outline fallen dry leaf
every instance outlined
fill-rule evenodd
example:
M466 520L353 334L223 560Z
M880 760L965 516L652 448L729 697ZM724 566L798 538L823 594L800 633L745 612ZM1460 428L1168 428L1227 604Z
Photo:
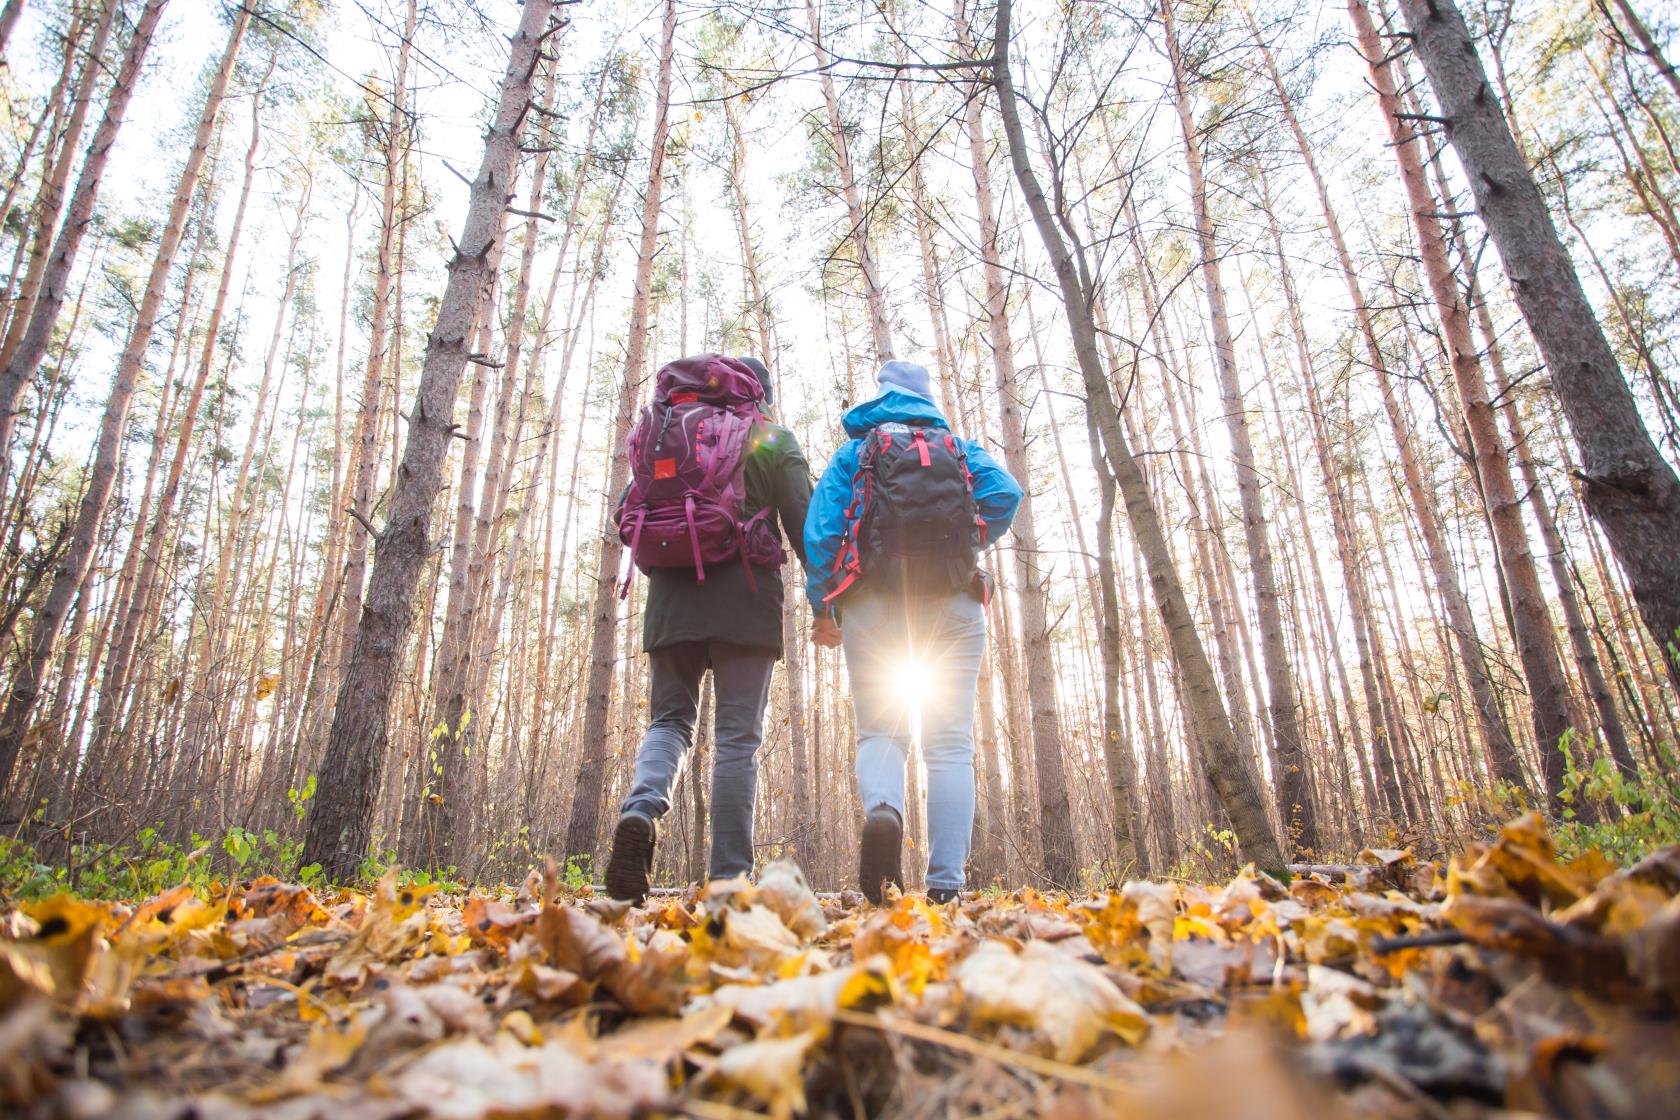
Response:
M872 907L855 893L815 897L793 863L635 906L561 892L555 867L533 872L518 889L446 897L384 878L369 891L310 890L266 878L201 894L180 886L125 906L61 896L0 914L0 1112L71 1120L188 1115L245 1120L354 1116L371 1120L503 1120L531 1116L1132 1115L1148 1117L1336 1117L1492 1120L1507 1113L1624 1118L1663 1115L1680 1095L1680 1065L1657 1058L1680 1048L1680 855L1665 850L1621 872L1593 853L1564 863L1530 817L1450 859L1443 876L1402 849L1372 852L1340 874L1282 884L1248 870L1221 884L1138 882L1077 898L1026 889L933 907L913 892Z

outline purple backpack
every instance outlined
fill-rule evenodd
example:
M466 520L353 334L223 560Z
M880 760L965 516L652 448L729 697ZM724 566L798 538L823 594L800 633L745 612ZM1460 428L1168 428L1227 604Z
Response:
M626 443L633 480L616 516L620 537L640 570L693 566L698 583L706 580L706 566L740 559L753 590L752 565L779 567L786 559L767 517L769 506L743 519L745 500L744 468L764 391L753 371L738 360L716 354L702 354L673 361L658 370L654 402L644 408ZM628 579L620 596L628 594Z

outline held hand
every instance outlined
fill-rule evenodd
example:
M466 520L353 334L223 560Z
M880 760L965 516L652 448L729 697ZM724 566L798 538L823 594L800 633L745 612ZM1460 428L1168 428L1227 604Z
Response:
M841 644L841 632L839 626L832 618L825 616L818 616L813 619L811 631L811 641L818 646L828 648L838 648Z

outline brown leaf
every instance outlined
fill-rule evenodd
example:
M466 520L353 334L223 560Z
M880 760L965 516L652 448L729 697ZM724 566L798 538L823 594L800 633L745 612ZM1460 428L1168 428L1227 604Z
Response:
M472 1039L452 1040L425 1053L393 1081L397 1095L434 1120L480 1120L485 1117L534 1116L559 1114L611 1118L641 1115L667 1105L669 1096L664 1073L657 1063L631 1060L591 1063L563 1038L549 1038L538 1047L527 1047L505 1032L488 1044Z
M540 919L542 944L550 962L554 967L575 973L587 980L596 980L625 963L627 957L623 939L591 915L575 907L550 906L544 909Z
M716 1062L715 1073L723 1081L744 1091L767 1106L772 1117L782 1120L805 1110L804 1061L806 1053L819 1037L817 1031L807 1031L788 1038L760 1040L727 1048Z
M688 968L692 953L689 943L670 930L654 930L645 945L631 942L624 966L613 970L607 981L607 986L625 1008L635 1014L652 1015L669 1015L677 1013L686 1002L690 985Z
M536 909L515 910L503 902L475 894L467 900L462 909L462 920L468 935L474 942L505 949L509 942L522 936L537 922L540 911Z
M1676 1007L1680 1007L1680 896L1676 896L1647 924L1627 934L1623 941L1629 972L1653 993L1665 995Z
M58 1079L53 1069L63 1067L73 1041L73 1029L49 1000L36 996L0 1012L0 1104L24 1110L53 1089Z
M772 1026L781 1019L798 1026L830 1023L836 1011L874 1003L890 997L890 982L877 967L860 964L836 971L755 986L733 984L720 987L711 997L713 1005L726 1008L739 1017L761 1027Z
M601 1039L597 1044L596 1052L603 1055L647 1058L664 1063L716 1038L729 1024L733 1016L730 1009L720 1004L711 1004L679 1019L648 1019L635 1022Z
M964 1007L973 1021L1025 1027L1045 1042L1051 1057L1064 1062L1080 1061L1110 1030L1135 1045L1150 1029L1149 1015L1129 999L1096 967L1063 954L1044 942L1029 942L1018 954L999 941L982 942L955 970L953 976L962 993Z
M794 934L810 939L820 938L829 926L822 909L797 863L790 859L778 859L765 867L758 877L758 893L761 900Z

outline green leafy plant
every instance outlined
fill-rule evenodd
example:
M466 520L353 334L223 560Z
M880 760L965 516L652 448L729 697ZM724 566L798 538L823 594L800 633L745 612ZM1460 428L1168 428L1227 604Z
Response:
M307 811L307 802L314 797L317 787L317 777L312 773L307 777L302 789L293 788L287 790L287 797L296 819L300 822L304 821Z
M1595 848L1616 862L1626 865L1665 845L1680 843L1680 774L1673 751L1659 746L1660 767L1655 771L1643 770L1633 779L1625 775L1607 758L1600 755L1584 766L1577 762L1573 739L1567 736L1562 745L1569 751L1562 795L1564 819L1555 832L1560 855L1570 857ZM1576 807L1590 801L1602 807L1597 821L1582 820Z
M240 827L236 826L229 830L222 842L223 849L233 861L240 871L243 872L257 848L256 838L248 831Z
M575 893L591 885L593 881L592 860L588 855L570 856L565 863L563 882L566 889Z

